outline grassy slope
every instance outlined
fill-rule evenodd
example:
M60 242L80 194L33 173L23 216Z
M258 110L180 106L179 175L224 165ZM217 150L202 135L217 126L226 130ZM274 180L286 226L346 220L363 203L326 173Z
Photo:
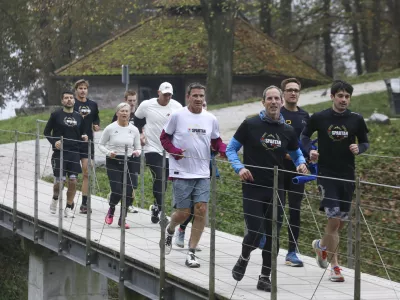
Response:
M400 69L394 69L396 70L389 71L385 71L373 73L369 73L359 76L353 76L340 78L352 84L356 84L361 83L377 81L387 79L400 77ZM321 85L309 88L303 90L303 92L310 91L320 90L329 88L331 86L328 84L324 85Z

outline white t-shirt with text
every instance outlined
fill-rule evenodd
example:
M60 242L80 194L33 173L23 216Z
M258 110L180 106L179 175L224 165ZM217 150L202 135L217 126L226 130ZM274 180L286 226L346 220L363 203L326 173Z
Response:
M185 150L183 159L177 160L171 157L169 161L169 176L175 178L193 179L194 178L210 178L210 156L211 139L216 139L220 137L218 121L214 115L204 110L199 114L195 114L189 111L187 106L172 114L168 122L164 127L166 133L173 136L172 143L175 147Z
M144 134L146 138L147 142L143 149L145 153L152 152L156 152L162 155L163 148L160 141L160 137L162 130L164 126L167 122L173 112L178 110L182 108L181 104L175 100L171 99L167 105L163 106L158 103L157 98L151 98L153 99L146 100L141 103L135 113L135 116L140 119L146 118L146 124L144 127Z

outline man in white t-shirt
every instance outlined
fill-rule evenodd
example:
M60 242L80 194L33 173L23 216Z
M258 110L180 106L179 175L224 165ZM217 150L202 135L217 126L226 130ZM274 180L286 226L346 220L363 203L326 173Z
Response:
M141 134L141 142L145 155L147 166L150 168L153 179L153 195L155 199L154 205L150 206L151 212L151 219L152 223L159 223L159 216L162 203L162 157L163 148L160 141L160 136L163 128L173 112L182 108L181 104L175 100L172 99L173 91L172 84L165 82L160 85L158 92L158 98L153 98L142 102L137 109L135 113L134 123ZM168 160L167 158L166 168L168 171ZM166 184L164 188L168 188Z
M161 143L165 150L172 155L169 166L169 176L173 181L173 196L175 211L171 216L171 220L166 229L165 250L168 255L172 248L172 238L175 231L175 227L185 221L191 213L191 208L194 204L194 211L195 217L191 232L191 236L189 244L189 251L186 260L186 265L191 268L196 268L200 267L195 255L195 250L200 239L205 225L205 219L210 192L210 149L211 147L223 155L225 154L226 146L220 138L219 127L216 117L202 108L205 97L205 87L198 83L194 83L188 86L187 100L189 105L173 113L171 117L165 126L160 137Z

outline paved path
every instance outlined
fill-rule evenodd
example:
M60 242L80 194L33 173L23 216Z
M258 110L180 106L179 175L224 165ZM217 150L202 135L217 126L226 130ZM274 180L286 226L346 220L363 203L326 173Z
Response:
M221 135L225 142L229 141L241 123L247 116L258 113L262 108L261 102L255 102L253 103L245 104L238 106L224 108L210 111L219 119ZM357 84L354 85L354 89L353 96L382 91L386 91L386 86L383 80L380 81ZM315 104L331 100L330 99L329 91L325 97L320 95L326 90L322 90L312 91L301 94L299 104L302 106L310 104ZM328 102L326 107L329 107ZM261 101L261 94L260 99Z

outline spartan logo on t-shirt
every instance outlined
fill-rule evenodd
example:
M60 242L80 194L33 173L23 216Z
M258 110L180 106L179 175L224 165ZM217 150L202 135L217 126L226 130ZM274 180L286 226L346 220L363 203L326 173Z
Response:
M281 141L278 135L279 134L272 134L264 133L260 140L263 146L268 150L274 150L280 147L281 147Z
M79 109L79 113L84 117L90 114L91 112L91 110L89 106L80 106Z
M289 125L293 124L292 123L292 121L290 120L286 120L286 123Z
M330 138L334 141L341 141L347 138L349 134L347 129L343 124L342 126L338 125L330 125L328 129L328 134Z
M76 126L77 125L77 121L72 117L65 117L64 120L64 124L70 127Z
M188 133L189 133L193 136L199 137L197 136L202 136L206 135L206 129L199 128L200 126L196 124L197 125L193 125L193 126L188 128Z

